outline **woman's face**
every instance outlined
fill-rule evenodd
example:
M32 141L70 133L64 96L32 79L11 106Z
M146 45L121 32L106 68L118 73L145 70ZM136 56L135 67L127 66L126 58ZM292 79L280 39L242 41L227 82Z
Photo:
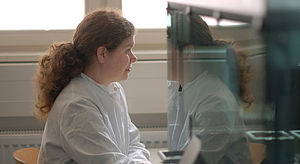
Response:
M124 80L128 78L129 71L130 72L132 67L132 63L136 62L137 59L135 55L133 54L132 49L134 47L135 41L135 37L134 35L127 38L115 49L110 52L108 52L107 58L105 63L106 65L106 72L108 76L108 78L107 76L109 82L118 82Z

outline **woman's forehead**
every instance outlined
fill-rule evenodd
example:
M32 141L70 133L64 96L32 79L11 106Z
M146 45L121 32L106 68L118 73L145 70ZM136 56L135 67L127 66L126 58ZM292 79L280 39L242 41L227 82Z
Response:
M131 36L123 40L123 42L121 44L122 47L133 47L135 43L135 36Z

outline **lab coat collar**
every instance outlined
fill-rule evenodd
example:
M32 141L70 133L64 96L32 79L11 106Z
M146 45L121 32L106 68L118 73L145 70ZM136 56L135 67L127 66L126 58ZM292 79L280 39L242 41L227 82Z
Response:
M186 83L182 89L183 92L188 89L192 87L193 86L198 85L196 84L200 82L198 81L201 81L208 73L207 69L206 71L205 71L199 75L195 79L190 82ZM168 81L168 87L169 89L173 88L171 89L175 89L179 92L178 90L180 85L178 81Z
M173 88L171 89L175 88L178 89L179 87L179 82L177 81L167 81L168 88L170 89Z
M86 75L87 74L81 73L81 76L82 78L87 80L101 89L110 94L112 94L118 92L120 89L120 87L117 82L113 82L111 83L107 86L100 84L95 81Z
M208 74L208 71L207 70L205 71L199 75L198 76L198 77L193 80L192 81L185 84L183 88L183 91L188 89L192 87L193 86L197 85L197 82L198 84L201 80L202 79Z

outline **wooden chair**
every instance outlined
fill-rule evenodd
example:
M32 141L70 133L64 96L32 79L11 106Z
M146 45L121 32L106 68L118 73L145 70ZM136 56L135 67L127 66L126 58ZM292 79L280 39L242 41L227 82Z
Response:
M254 142L250 143L250 148L253 164L259 164L266 158L267 154L267 146L265 144L259 143L252 143Z
M16 161L17 164L36 164L37 162L38 157L39 153L39 149L32 147L28 147L30 148L24 148L17 150L13 153L13 156Z

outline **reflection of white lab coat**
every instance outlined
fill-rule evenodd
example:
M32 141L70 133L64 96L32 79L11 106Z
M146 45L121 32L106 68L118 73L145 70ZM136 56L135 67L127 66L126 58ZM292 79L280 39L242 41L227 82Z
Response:
M131 121L129 117L124 91L119 83L111 83L109 87L98 84L84 74L73 79L57 98L53 107L48 117L43 136L41 146L39 158L39 163L80 163L84 164L93 163L149 163L149 152L145 149L144 145L140 143L139 131Z
M190 117L193 126L192 130L193 134L196 134L201 138L202 148L201 152L206 163L228 163L228 159L234 163L251 163L249 147L246 136L244 133L244 124L239 115L239 106L234 96L224 84L216 77L205 71L194 80L185 85L182 92L178 91L179 86L178 82L170 81L168 84L168 114L169 150L183 150L188 145L190 134L189 127Z

